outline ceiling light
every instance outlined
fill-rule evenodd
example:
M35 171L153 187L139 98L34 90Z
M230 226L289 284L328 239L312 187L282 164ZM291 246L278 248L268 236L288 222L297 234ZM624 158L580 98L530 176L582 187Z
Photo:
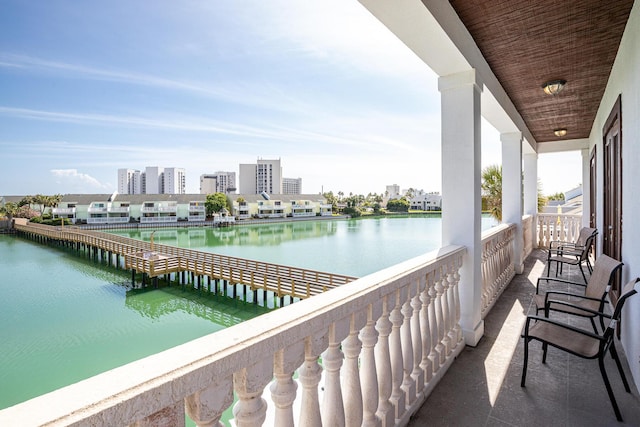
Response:
M554 134L558 137L562 137L566 135L567 133L567 129L563 128L561 129L556 129L554 130Z
M563 88L566 83L566 80L560 79L556 80L554 80L546 82L542 86L544 92L550 95L557 95Z

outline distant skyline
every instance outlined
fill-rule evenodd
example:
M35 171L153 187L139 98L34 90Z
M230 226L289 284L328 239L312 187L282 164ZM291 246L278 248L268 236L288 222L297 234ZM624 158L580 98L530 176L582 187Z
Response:
M430 191L441 191L440 140L440 100L436 75L357 1L329 0L323 2L219 0L212 2L177 2L162 0L152 3L123 1L97 2L1 0L0 23L0 195L88 193L110 193L117 189L117 169L156 166L185 168L187 193L199 193L199 175L221 171L238 172L238 164L280 157L285 177L302 178L304 194L328 191L359 194L382 193L391 184ZM569 190L581 182L580 152L539 156L539 174L545 195ZM499 134L483 120L483 166L501 163Z

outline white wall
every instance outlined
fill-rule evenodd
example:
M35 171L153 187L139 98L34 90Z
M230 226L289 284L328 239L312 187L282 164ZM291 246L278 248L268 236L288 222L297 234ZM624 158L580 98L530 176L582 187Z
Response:
M634 277L640 277L640 223L637 219L640 214L640 198L636 196L640 187L640 172L637 167L640 162L640 3L636 2L631 13L606 90L592 128L590 139L590 152L597 144L597 227L602 231L603 209L602 197L603 189L603 159L602 128L617 98L621 93L622 117L622 169L623 173L622 240L623 284ZM623 314L622 329L622 341L636 385L640 386L640 308L640 294L630 299Z

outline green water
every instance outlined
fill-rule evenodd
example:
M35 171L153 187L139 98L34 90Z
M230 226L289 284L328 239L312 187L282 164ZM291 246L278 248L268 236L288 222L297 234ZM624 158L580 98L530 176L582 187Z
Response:
M130 290L130 273L100 264L79 254L73 250L50 247L12 236L0 235L0 393L1 409L129 362L208 334L266 312L266 308L175 286L153 290ZM332 221L328 220L242 226L226 228L160 229L154 233L154 242L324 271L362 276L434 249L440 245L440 217L422 217ZM118 233L149 241L151 230ZM484 218L482 228L490 228L492 221Z

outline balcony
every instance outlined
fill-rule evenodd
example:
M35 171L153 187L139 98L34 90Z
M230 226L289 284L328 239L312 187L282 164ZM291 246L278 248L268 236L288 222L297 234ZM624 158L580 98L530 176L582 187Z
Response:
M524 273L514 277L513 247L516 225L501 225L486 232L482 239L482 309L486 332L476 347L465 347L460 326L460 292L458 286L466 248L451 245L370 275L342 287L132 363L0 412L0 423L10 420L19 424L45 424L53 419L64 424L129 425L136 422L183 425L185 412L199 424L215 425L225 409L233 405L236 425L294 425L293 420L330 425L350 424L405 425L475 425L479 424L544 425L554 424L599 425L613 423L615 419L594 361L580 361L550 349L548 365L540 364L540 347L533 344L527 388L519 388L522 359L521 332L525 314L529 312L536 279L544 271L544 253L536 248L526 260ZM610 375L625 421L636 426L640 421L640 400L636 391L625 394L611 360L607 359ZM533 221L525 217L523 231Z

